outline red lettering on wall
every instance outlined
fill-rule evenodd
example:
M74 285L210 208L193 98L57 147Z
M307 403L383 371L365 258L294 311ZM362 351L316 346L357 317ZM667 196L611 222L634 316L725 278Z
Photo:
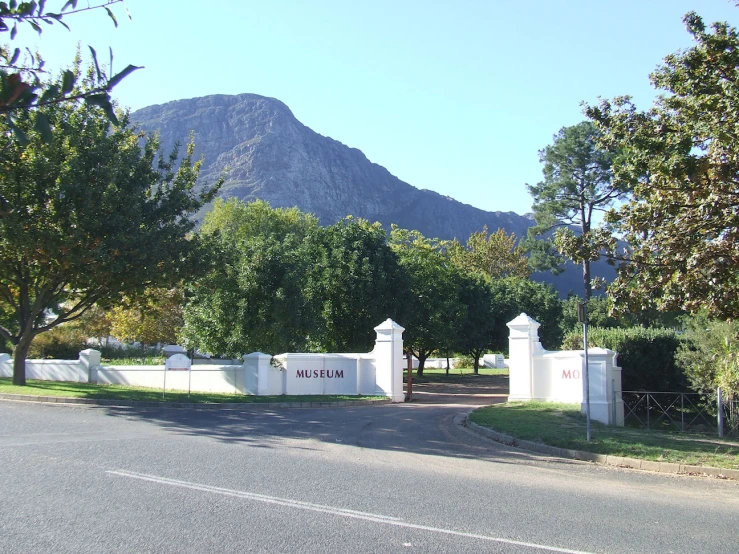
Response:
M344 370L309 370L298 369L296 372L296 378L344 378Z
M581 378L581 374L580 370L563 370L562 373L562 379L576 379L576 380Z

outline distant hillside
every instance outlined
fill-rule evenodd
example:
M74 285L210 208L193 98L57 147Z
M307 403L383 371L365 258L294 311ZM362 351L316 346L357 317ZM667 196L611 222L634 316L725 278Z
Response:
M177 143L185 143L193 130L196 144L196 156L204 159L200 178L211 183L224 173L226 181L220 195L224 197L236 197L246 201L263 199L275 207L296 207L316 215L322 224L331 224L349 215L381 222L387 229L393 223L405 228L417 229L427 236L449 239L456 237L463 243L472 232L481 230L486 224L491 231L501 228L521 238L533 222L531 218L510 212L487 212L431 191L418 189L400 180L383 167L368 160L361 151L319 134L299 122L286 105L278 100L253 94L219 95L176 101L144 108L133 113L132 120L146 131L159 131L164 151L168 151ZM556 277L547 274L537 275L537 279L553 283L563 295L569 290L581 291L580 275L576 268ZM606 266L606 273L600 273L607 278L612 277L612 269Z

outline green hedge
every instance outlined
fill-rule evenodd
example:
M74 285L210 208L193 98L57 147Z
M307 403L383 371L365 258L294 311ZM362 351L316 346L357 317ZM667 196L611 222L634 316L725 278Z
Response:
M675 330L646 328L640 327L606 329L593 327L588 330L589 346L605 348L618 352L618 363L622 370L622 390L669 391L686 392L690 390L686 376L676 363L675 356L678 349L684 340ZM574 331L566 335L562 344L562 350L575 350L583 348L583 340L582 331Z

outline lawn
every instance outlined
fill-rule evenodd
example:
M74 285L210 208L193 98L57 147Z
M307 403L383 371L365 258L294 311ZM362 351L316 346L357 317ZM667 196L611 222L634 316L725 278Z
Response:
M93 399L143 401L150 402L229 403L312 402L362 401L370 399L377 399L385 397L333 395L292 395L262 396L192 392L189 396L187 391L167 391L163 401L162 390L118 385L102 385L82 383L28 380L25 387L13 385L10 378L0 378L0 393L39 396L49 396Z
M441 383L446 382L452 383L459 382L471 383L475 376L473 367L465 368L450 369L448 376L445 369L438 369L424 368L424 376L418 377L415 369L413 372L413 381L418 383L437 382ZM507 368L499 369L479 368L479 375L486 376L502 375L507 376L509 371ZM407 381L407 369L403 374L403 381Z
M607 426L593 421L591 442L586 442L586 421L578 405L535 402L520 403L520 402L496 405L476 410L469 417L470 421L520 439L538 442L557 447L602 454L689 465L700 465L739 470L739 440L723 439L713 436Z

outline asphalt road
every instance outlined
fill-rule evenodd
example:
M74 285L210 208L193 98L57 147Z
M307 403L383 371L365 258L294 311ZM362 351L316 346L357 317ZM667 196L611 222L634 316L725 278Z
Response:
M483 440L455 424L455 417L477 403L491 402L491 396L418 388L419 403L322 409L200 411L73 407L0 401L0 553L122 552L249 552L270 553L383 552L500 552L523 553L572 552L682 552L739 553L739 482L658 474L552 459Z

